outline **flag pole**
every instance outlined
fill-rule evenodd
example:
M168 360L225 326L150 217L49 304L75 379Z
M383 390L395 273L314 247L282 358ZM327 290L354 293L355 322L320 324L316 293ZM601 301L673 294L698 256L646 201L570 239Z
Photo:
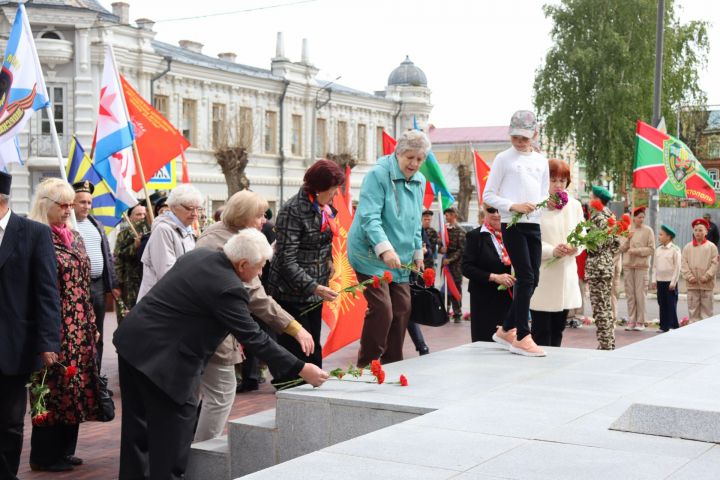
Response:
M443 246L446 252L447 247L445 233L445 227L443 219L442 202L442 195L440 190L438 188L438 205L440 228L441 231L440 234ZM448 306L447 305L448 297L448 287L447 280L445 277L445 271L443 263L443 258L446 253L442 253L440 257L440 265L439 265L444 286L444 305Z
M47 100L44 110L46 111L50 125L50 131L58 161L61 177L66 183L68 180L65 168L65 164L61 149L53 113L52 107L44 80L44 76L34 40L30 42L33 59L37 66L40 72L42 82L43 94ZM24 5L24 3L20 3L17 8L22 10L24 27L28 32L32 32Z
M136 166L142 182L144 194L149 203L149 194L141 161L133 128L133 140L132 144L133 148L133 155L135 159ZM124 91L122 84L120 80L113 49L108 43L107 47L109 50L115 76L117 84L122 94L120 95L125 114L127 119L130 120L129 112L126 103ZM147 214L150 220L151 225L154 221L154 213L151 207L147 209Z

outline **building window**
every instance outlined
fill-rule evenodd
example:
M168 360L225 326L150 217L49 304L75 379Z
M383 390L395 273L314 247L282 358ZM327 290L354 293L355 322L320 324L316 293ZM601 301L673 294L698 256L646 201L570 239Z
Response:
M164 95L154 95L153 100L153 106L161 115L167 119L169 115L168 102L168 96Z
M253 127L253 113L251 108L247 107L240 107L238 119L239 119L239 142L240 146L245 148L248 152L252 151L252 145L254 132Z
M714 138L709 140L708 147L708 154L710 159L716 159L720 158L720 138Z
M336 147L337 145L336 154L348 153L348 127L347 122L343 121L338 121L337 124Z
M193 146L196 142L196 106L197 104L195 100L183 99L182 108L182 116L181 133Z
M376 156L379 157L384 155L383 141L383 137L384 127L380 126L379 125L376 129Z
M264 138L264 153L277 154L277 112L271 111L265 111Z
M53 112L56 129L59 136L63 136L64 132L65 118L65 96L64 87L60 86L47 86L48 93L50 102L53 107ZM51 134L50 122L45 109L42 109L42 117L41 134Z
M291 147L291 151L292 155L297 156L302 156L302 115L292 115Z
M359 124L357 131L357 159L362 162L367 161L367 126L364 124Z
M46 39L61 40L61 38L59 34L55 32L51 31L48 31L41 34L40 38Z
M226 106L223 104L212 104L212 147L217 148L225 144L227 140L226 121Z
M319 117L316 121L315 148L315 158L324 158L328 152L327 147L327 120Z
M715 191L720 191L720 171L716 168L708 168L707 170L708 174L713 182L713 186Z

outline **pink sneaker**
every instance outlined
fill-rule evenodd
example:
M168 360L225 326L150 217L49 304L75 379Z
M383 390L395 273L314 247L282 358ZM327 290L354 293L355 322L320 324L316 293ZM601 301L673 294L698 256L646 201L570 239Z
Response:
M508 331L504 331L502 326L498 326L496 332L492 337L493 341L501 345L505 349L509 350L511 346L516 340L516 334L517 330L514 328Z
M535 343L530 334L527 334L523 339L519 341L516 339L509 348L509 352L525 356L534 357L542 357L546 356L546 352L542 349Z

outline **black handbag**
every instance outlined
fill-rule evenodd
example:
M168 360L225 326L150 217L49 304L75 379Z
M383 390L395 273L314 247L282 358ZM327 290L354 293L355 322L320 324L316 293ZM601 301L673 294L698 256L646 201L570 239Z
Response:
M104 374L98 377L98 390L97 401L99 409L98 418L97 420L101 422L107 422L112 421L115 417L115 407L114 402L108 391L108 379Z
M435 327L443 326L448 322L448 318L445 306L440 291L433 286L425 286L424 282L421 277L415 274L411 274L410 282L411 306L411 310L410 321L423 325Z

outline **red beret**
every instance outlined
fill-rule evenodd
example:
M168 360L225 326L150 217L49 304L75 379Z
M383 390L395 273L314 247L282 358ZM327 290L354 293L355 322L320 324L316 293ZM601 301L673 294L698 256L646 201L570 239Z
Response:
M633 216L636 216L641 213L645 213L647 207L645 206L641 206L636 208L632 211Z
M692 226L694 227L699 224L703 225L706 229L707 230L709 230L709 222L706 220L702 218L698 218L692 221Z

